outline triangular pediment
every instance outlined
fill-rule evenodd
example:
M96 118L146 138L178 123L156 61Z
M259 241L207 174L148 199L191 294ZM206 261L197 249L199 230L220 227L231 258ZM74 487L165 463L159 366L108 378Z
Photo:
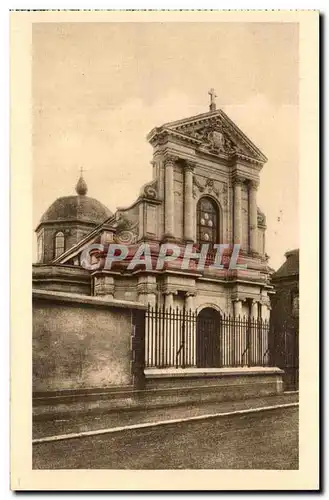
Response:
M262 163L268 161L265 156L239 128L221 109L217 111L206 113L192 117L164 124L162 127L155 129L150 133L150 139L154 137L157 133L162 133L166 131L175 135L183 141L191 142L195 144L198 149L210 152L214 154L226 155L230 156L238 153Z

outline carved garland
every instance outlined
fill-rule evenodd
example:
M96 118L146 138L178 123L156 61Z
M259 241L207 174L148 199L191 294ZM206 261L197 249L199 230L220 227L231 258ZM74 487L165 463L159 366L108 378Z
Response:
M215 194L217 198L221 198L221 203L222 201L223 206L227 206L227 193L228 189L226 183L221 183L222 187L220 190L216 186L216 181L212 179L207 179L204 184L199 180L197 176L193 176L193 182L194 186L198 189L201 194L206 192L210 194L213 193ZM197 196L197 190L193 188L193 197L196 198Z
M216 152L223 152L230 155L237 155L248 162L259 164L263 164L263 161L254 156L258 154L248 140L242 135L238 133L233 125L224 121L222 117L218 116L207 120L205 119L182 125L175 130L179 131L184 134L188 134L193 138L201 142L205 142Z

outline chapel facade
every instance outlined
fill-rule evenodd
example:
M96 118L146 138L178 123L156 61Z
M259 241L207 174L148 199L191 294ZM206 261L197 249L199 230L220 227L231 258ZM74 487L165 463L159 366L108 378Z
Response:
M74 203L70 197L60 203L61 211L51 210L51 217L44 215L37 229L38 238L43 238L39 244L39 263L33 266L33 288L43 288L106 297L123 301L137 301L146 305L185 308L198 312L205 308L212 308L221 313L268 319L270 312L270 269L265 247L266 219L257 204L257 192L260 180L260 172L268 159L229 118L222 110L216 108L212 91L209 112L165 124L151 130L147 137L153 148L152 179L142 187L136 201L128 207L118 208L115 214L95 200L88 198L84 178L80 178ZM215 244L240 245L240 257L246 267L242 269L220 270L209 267L199 270L196 265L184 270L178 262L168 262L163 269L147 269L140 267L130 270L121 262L109 269L97 265L97 258L93 269L86 269L83 263L84 252L92 246L102 245L105 249L111 243L127 244L132 251L142 243L147 243L151 249L152 258L156 259L161 243L174 244L183 249L189 244L196 253L202 244L209 244L210 248Z

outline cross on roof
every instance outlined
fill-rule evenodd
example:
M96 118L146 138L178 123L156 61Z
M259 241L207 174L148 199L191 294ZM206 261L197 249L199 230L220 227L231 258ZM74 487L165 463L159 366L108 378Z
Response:
M208 92L208 93L210 97L210 104L209 108L211 112L212 111L216 110L216 104L215 99L217 96L215 92L214 88L211 88Z

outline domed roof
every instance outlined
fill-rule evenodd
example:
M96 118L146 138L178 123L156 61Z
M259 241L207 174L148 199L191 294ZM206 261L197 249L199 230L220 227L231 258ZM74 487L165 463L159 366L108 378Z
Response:
M97 224L103 223L107 219L113 214L108 208L96 199L86 196L87 190L87 185L82 176L81 176L76 186L77 195L60 197L49 207L43 215L40 222L41 223L53 222L61 220L68 221L72 220Z

